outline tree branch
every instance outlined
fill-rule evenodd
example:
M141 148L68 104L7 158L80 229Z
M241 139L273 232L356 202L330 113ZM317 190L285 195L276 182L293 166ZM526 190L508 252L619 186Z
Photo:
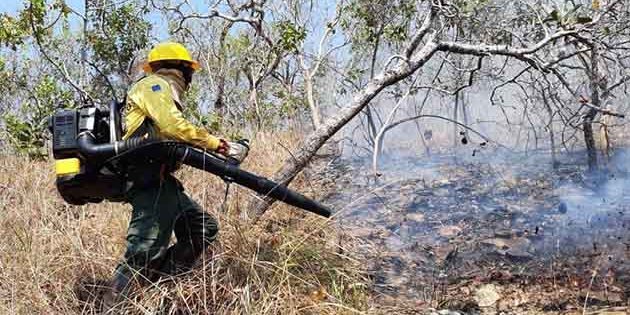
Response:
M569 30L565 31L560 31L548 36L530 47L518 48L511 47L508 45L492 45L482 44L474 45L465 43L449 42L440 42L438 46L438 50L451 52L455 53L481 56L488 55L500 55L513 57L528 63L533 67L542 71L547 71L536 60L529 56L535 53L553 41L563 37L578 34L579 30Z
M69 83L83 98L89 100L94 105L94 101L90 95L73 80L71 79L69 74L64 66L59 64L52 59L48 54L43 46L41 40L40 35L35 24L32 9L33 11L32 4L28 11L30 16L29 20L32 32L36 42L37 46L45 59L61 74L65 81Z
M430 30L431 23L436 13L436 10L431 3L431 7L424 20L420 28L411 40L405 52L406 59L412 58L411 57L421 42Z

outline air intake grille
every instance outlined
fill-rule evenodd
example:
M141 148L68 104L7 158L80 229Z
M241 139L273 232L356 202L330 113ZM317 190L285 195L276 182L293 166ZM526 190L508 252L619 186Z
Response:
M59 155L63 155L65 151L76 149L77 123L77 113L73 110L64 110L56 113L53 120L53 151L56 157Z

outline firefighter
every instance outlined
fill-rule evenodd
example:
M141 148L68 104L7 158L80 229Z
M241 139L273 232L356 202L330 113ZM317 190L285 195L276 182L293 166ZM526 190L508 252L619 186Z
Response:
M172 175L177 165L167 165L152 161L151 156L128 167L129 189L125 198L133 207L127 234L127 247L123 261L117 266L110 289L104 297L105 311L127 296L133 280L141 282L153 282L166 275L174 275L189 270L197 259L217 236L218 228L215 218L206 212L185 193L182 184ZM192 59L184 45L171 42L157 44L151 51L143 68L147 75L135 83L128 91L124 110L125 132L124 139L135 137L155 137L180 141L239 160L243 159L247 149L241 145L215 137L202 128L196 127L182 116L182 96L190 85L194 72L200 68L199 63ZM173 232L177 243L168 247Z

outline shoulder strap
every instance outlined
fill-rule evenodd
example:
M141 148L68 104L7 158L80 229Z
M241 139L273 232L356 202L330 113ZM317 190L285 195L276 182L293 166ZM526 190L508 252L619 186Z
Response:
M130 137L142 137L146 135L153 137L157 136L157 132L153 122L149 117L145 117L140 127L133 132ZM120 114L124 116L124 111L128 110L127 97L127 92L125 95L122 105L123 104L120 108ZM148 77L147 75L143 75L143 76L133 82L130 86L133 86L144 79ZM123 130L126 130L126 126L123 126Z

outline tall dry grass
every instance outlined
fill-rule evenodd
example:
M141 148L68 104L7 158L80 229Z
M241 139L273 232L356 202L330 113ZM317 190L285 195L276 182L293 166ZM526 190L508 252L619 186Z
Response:
M243 220L244 206L251 193L247 190L232 186L226 209L221 209L225 185L218 177L192 169L182 169L177 175L185 184L187 192L219 220L220 234L212 249L189 274L148 286L136 292L132 299L119 305L117 313L146 314L305 314L348 314L363 311L367 308L367 291L360 263L352 256L331 222L281 204L276 205L253 227ZM98 312L98 299L86 294L86 284L109 278L125 249L125 235L131 207L126 204L107 202L82 206L68 206L57 196L51 161L30 161L24 158L5 154L0 157L0 298L0 314L70 314ZM260 174L271 174L298 139L289 134L261 134L253 142L252 152L243 167ZM304 176L297 179L293 187L311 196L324 194L326 188Z

